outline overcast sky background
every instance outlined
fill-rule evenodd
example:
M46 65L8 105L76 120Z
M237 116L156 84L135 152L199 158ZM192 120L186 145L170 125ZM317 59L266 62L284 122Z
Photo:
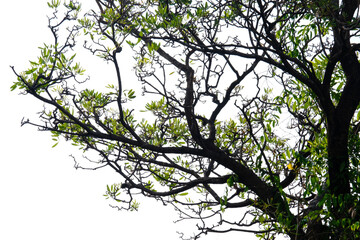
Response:
M12 240L25 239L47 240L82 239L90 240L101 239L152 239L161 240L178 239L177 231L185 230L190 234L192 224L172 224L178 217L171 207L165 207L153 200L141 201L140 210L136 212L117 211L109 206L110 201L103 197L107 185L123 181L110 169L103 169L95 171L76 170L72 159L69 155L75 152L63 141L55 148L50 147L54 144L49 133L38 132L35 127L28 126L20 127L22 117L36 119L36 112L41 110L43 104L29 96L19 96L17 92L10 92L10 87L15 78L9 66L14 66L20 72L28 68L28 60L34 60L39 54L38 46L42 45L51 36L47 26L47 20L46 15L50 14L45 0L2 1L0 19L1 27L0 46L1 50L0 65L1 74L0 89L1 110L0 111L1 140L0 147L1 151L0 180L0 239ZM254 239L250 236L238 233L234 235L209 235L201 238L205 240L212 240L236 237L239 239Z

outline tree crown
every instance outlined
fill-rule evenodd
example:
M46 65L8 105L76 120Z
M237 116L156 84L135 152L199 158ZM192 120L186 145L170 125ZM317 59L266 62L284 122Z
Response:
M105 196L114 200L120 209L137 209L139 204L134 197L139 194L173 205L183 219L193 218L200 220L198 236L208 232L246 231L256 233L259 238L268 239L282 233L293 239L359 238L359 217L357 213L359 192L359 107L360 72L357 37L359 26L358 1L257 0L219 1L163 0L95 0L96 8L81 15L79 2L70 1L62 6L60 1L53 0L47 4L55 11L49 19L49 26L55 42L43 46L37 60L31 61L28 69L20 73L13 71L18 77L11 90L18 88L48 105L40 114L40 122L24 121L52 133L56 145L60 137L64 137L92 157L97 153L99 158L97 167L112 167L124 179L124 183L108 185ZM114 79L100 83L107 87L90 89L90 78L84 77L85 71L75 60L79 41L83 41L82 47L94 55L114 65ZM134 61L133 77L120 62L120 58ZM227 209L244 209L243 217L226 215ZM141 90L126 88L137 80L141 85ZM216 224L212 221L217 215L221 218ZM252 230L255 225L261 230Z

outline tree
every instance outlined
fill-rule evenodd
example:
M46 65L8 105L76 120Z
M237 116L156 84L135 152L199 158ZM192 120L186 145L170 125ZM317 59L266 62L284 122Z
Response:
M195 238L210 232L249 231L264 239L272 239L280 233L292 239L356 239L360 237L359 198L360 191L359 162L360 97L359 30L359 2L350 0L246 0L224 1L158 0L96 0L97 8L80 16L80 3L73 1L66 3L62 13L60 1L53 0L47 5L54 9L54 15L49 18L49 27L54 37L54 43L41 46L41 54L36 61L30 61L29 69L20 73L13 68L17 78L11 90L18 88L45 103L47 107L40 114L41 122L23 121L50 132L56 142L61 136L70 141L90 157L99 156L98 167L111 167L124 178L124 183L109 185L105 196L114 200L120 209L135 209L139 206L134 197L139 194L173 205L183 219L200 219L199 230ZM83 77L84 71L75 60L77 39L85 40L82 47L113 65L117 80L102 91L86 88L89 79ZM142 85L142 93L149 101L140 112L132 104L137 98L134 90L125 90L123 85L137 78ZM119 58L134 58L136 62L134 76L123 76L124 69L119 64ZM232 216L226 213L243 208L242 215ZM132 57L125 53L132 50Z

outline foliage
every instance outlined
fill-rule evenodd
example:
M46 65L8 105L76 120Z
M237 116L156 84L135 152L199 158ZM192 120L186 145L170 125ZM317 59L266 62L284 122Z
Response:
M48 105L40 114L41 122L25 122L51 132L56 145L62 136L92 158L96 152L100 158L99 165L111 167L124 179L124 183L108 185L105 196L115 201L120 209L136 210L140 205L133 197L139 194L173 205L179 213L179 219L200 219L196 238L209 232L252 231L261 239L272 239L281 234L293 239L356 239L360 237L359 197L360 191L359 163L360 89L360 66L358 58L359 10L357 1L305 0L247 0L227 1L155 0L95 0L96 8L82 15L79 2L73 1L63 3L54 0L48 3L55 13L49 19L49 27L54 37L54 43L44 45L37 60L31 61L28 69L19 73L13 69L17 79L10 90L20 89ZM78 41L84 41L83 48L114 66L115 81L104 82L105 90L88 88L89 79L84 76L85 70L75 61ZM123 58L135 59L134 74L131 79L128 70L118 62ZM123 88L136 79L142 84L142 97L138 95L138 90ZM242 209L243 216L227 214L230 209ZM137 98L148 103L137 106Z

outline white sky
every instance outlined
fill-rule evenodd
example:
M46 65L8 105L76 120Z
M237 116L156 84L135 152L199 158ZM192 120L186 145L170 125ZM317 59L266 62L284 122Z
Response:
M37 119L35 113L42 109L42 103L29 96L19 96L16 92L10 92L10 87L15 78L9 66L13 64L19 72L28 67L28 60L36 59L39 53L38 48L50 35L47 25L47 5L45 0L18 0L16 1L3 1L0 15L1 29L0 46L1 50L0 65L1 74L0 89L1 110L0 124L2 128L0 142L1 155L0 176L0 239L12 240L27 239L45 240L84 239L88 240L103 239L153 239L160 240L179 239L176 231L184 229L191 233L191 228L185 228L193 225L172 224L178 218L170 206L166 208L152 200L142 201L138 212L118 211L108 206L111 202L102 196L106 189L106 185L122 181L111 169L93 171L75 170L73 160L69 155L75 151L69 148L67 143L62 141L56 148L50 148L54 143L48 133L39 132L29 125L20 128L20 122L23 117ZM210 240L221 239L237 236L246 239L254 239L250 236L239 233L235 235L215 235L211 234L200 239Z

